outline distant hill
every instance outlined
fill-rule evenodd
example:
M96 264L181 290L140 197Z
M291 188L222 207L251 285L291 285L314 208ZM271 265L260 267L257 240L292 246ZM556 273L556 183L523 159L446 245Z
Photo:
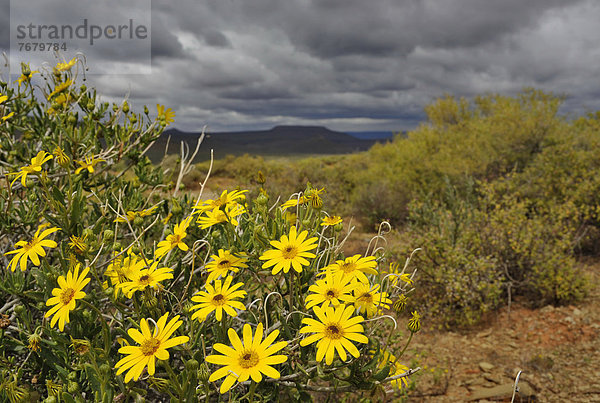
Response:
M352 132L348 132L346 133L358 139L381 140L392 139L395 133L391 131L362 131L356 132Z
M236 155L249 154L267 156L281 156L319 154L344 154L367 150L378 141L386 141L386 139L362 139L350 134L334 131L322 126L276 126L271 129L260 131L226 132L207 132L197 157L195 161L202 161L210 158L210 149L214 150L215 158L222 158L229 154ZM179 153L181 140L185 142L191 147L195 147L197 140L201 134L197 132L184 132L177 129L168 129L160 137L148 154L153 161L159 160L162 156L169 136L170 138L168 153Z

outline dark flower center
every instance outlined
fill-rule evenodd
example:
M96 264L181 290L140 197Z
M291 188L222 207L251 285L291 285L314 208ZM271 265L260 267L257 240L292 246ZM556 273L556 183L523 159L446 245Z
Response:
M60 298L60 300L63 305L66 305L70 303L74 296L75 292L75 290L71 288L67 288L61 293Z

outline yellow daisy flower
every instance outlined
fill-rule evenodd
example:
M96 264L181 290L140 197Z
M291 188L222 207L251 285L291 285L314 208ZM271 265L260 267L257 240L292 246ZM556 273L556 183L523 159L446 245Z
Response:
M13 116L14 116L14 112L11 112L6 115L1 117L2 122L4 122L9 119Z
M55 159L59 165L63 167L67 167L70 163L70 158L69 158L61 147L57 146L54 150Z
M70 79L65 80L67 81L61 83L55 87L55 89L49 94L48 99L52 98L55 95L61 93L70 87L73 83L74 82Z
M62 276L57 279L59 287L52 290L53 297L49 298L46 302L47 306L55 305L44 315L47 318L54 315L49 326L54 327L57 322L60 331L63 331L65 323L70 323L69 312L75 309L77 299L82 299L86 294L82 290L91 279L86 277L90 269L86 267L79 275L81 264L77 264L73 271L69 270L66 277Z
M192 216L189 216L180 223L175 225L173 232L173 234L167 236L166 240L164 240L158 243L157 248L155 252L155 257L158 259L165 255L170 251L177 247L185 252L189 250L189 247L182 241L187 235L186 231L192 219Z
M201 213L218 208L222 206L234 203L237 203L237 200L245 200L245 195L243 194L249 191L247 190L235 190L231 192L224 190L219 197L215 199L209 199L201 201L194 206L193 209Z
M44 238L61 229L57 227L48 228L41 233L39 232L49 224L44 224L39 226L34 235L32 240L28 242L23 240L16 242L15 247L20 248L5 253L5 255L15 254L9 264L9 268L14 272L18 264L20 265L21 271L25 271L27 266L27 260L30 259L35 266L39 266L40 264L39 256L46 256L46 251L42 248L55 248L57 245L56 241L44 239Z
M155 371L155 363L156 359L163 360L168 360L170 355L167 349L188 342L189 336L181 336L170 338L173 333L183 324L178 315L173 318L167 323L168 311L157 321L153 332L151 332L147 319L141 319L140 326L141 332L136 329L128 329L128 335L140 346L123 346L118 351L126 356L116 363L115 368L118 375L128 370L125 379L126 383L133 379L137 381L146 367L149 375L154 375Z
M77 58L74 58L69 61L69 62L62 63L58 62L55 68L58 72L68 71L76 64L77 60Z
M377 368L379 370L383 369L384 367L388 365L391 367L390 372L388 376L393 377L405 373L409 371L409 367L403 365L398 362L395 356L385 349L380 356L378 361ZM408 377L402 377L389 382L393 387L399 390L403 387L408 387Z
M376 313L381 312L382 308L389 309L392 302L388 297L388 293L386 292L381 293L377 292L380 288L379 284L372 287L368 284L362 283L355 283L354 293L354 306L358 309L359 313L366 313L367 318L373 317Z
M357 254L344 260L338 260L333 264L327 267L335 273L339 271L343 272L347 276L353 279L355 278L362 283L368 284L368 280L365 274L377 274L376 268L377 264L374 256L361 257L361 255Z
M118 217L118 218L113 221L115 222L119 222L123 223L128 221L130 222L134 221L136 217L145 217L154 214L155 210L157 209L158 205L156 205L148 209L144 209L140 211L134 211L130 210L126 212L126 217Z
M197 221L201 229L205 229L214 225L225 222L229 222L233 225L238 227L239 223L236 218L247 211L245 209L242 205L235 203L227 204L223 209L218 207L211 210L205 212L206 216L200 216Z
M145 261L138 256L129 249L126 256L121 255L115 258L108 266L104 274L105 276L109 278L112 286L115 287L114 292L115 297L116 297L120 289L119 285L133 280L135 274L140 272L146 265Z
M206 268L209 274L206 282L209 283L218 278L226 276L230 270L235 273L239 272L239 268L245 268L249 267L245 263L247 258L234 256L230 251L225 251L222 249L218 249L218 255L211 255L212 261L206 264Z
M199 303L190 307L190 310L199 310L193 314L192 319L197 319L202 323L210 313L214 311L217 321L222 321L223 310L230 316L238 316L234 308L242 310L246 309L243 303L234 300L245 296L246 292L238 289L244 285L241 281L231 287L233 277L227 276L223 284L221 280L215 280L214 287L208 283L205 285L206 291L200 291L192 297L192 301Z
M263 263L262 268L268 268L274 266L272 272L273 276L282 270L287 274L292 266L297 273L302 272L302 267L311 264L306 258L313 258L317 256L313 253L309 252L317 247L316 243L317 237L306 239L308 235L308 231L303 231L297 236L296 226L292 226L289 235L282 235L279 241L274 240L269 243L277 249L266 250L258 259L267 261Z
M169 279L173 279L172 269L168 267L157 268L159 263L155 261L148 268L140 270L131 274L131 280L129 281L123 282L117 285L117 289L121 289L127 298L131 298L134 292L143 290L147 287L157 288L161 286L160 282Z
M300 329L300 333L314 333L300 341L300 345L305 346L317 342L317 346L316 361L322 361L324 357L327 365L332 364L336 350L342 361L346 361L347 357L346 350L353 356L358 358L360 354L357 348L352 342L353 341L360 343L368 343L368 338L363 334L364 328L360 323L364 321L363 316L357 316L351 317L354 310L352 306L339 305L337 308L330 307L322 309L316 305L313 310L319 320L308 318L304 318L301 322L307 326Z
M280 207L283 211L291 207L294 207L298 205L302 205L307 201L304 196L300 196L299 198L294 198L287 201L283 203Z
M413 285L413 281L410 277L410 274L406 273L402 273L403 268L401 268L400 264L396 262L391 262L387 271L382 271L382 275L386 276L389 275L388 279L391 284L395 286L397 285L398 281L403 281L409 285Z
M253 338L251 324L245 324L243 328L243 342L234 330L230 328L228 334L232 348L220 343L214 344L213 349L224 355L213 354L206 357L205 362L224 366L211 374L208 381L213 382L224 377L226 377L220 387L220 393L227 393L236 382L245 382L251 377L253 381L258 383L262 381L262 375L275 379L280 379L280 373L272 365L281 364L287 360L287 355L272 355L285 347L289 344L285 341L273 343L279 334L279 330L272 331L263 341L263 324L259 323Z
M88 251L88 246L86 242L87 237L87 233L86 235L80 237L76 236L73 235L69 238L71 242L67 243L71 249L74 249L77 254L83 254Z
M95 169L94 168L97 163L101 162L105 162L107 161L103 159L99 159L92 156L93 157L85 157L85 161L76 161L80 166L75 170L75 174L79 174L81 171L86 170L90 173L94 173Z
M22 63L21 66L22 73L21 76L14 82L18 82L18 86L20 87L20 85L24 82L25 82L29 85L31 78L35 73L39 73L39 71L31 71L28 63Z
M167 125L173 122L174 122L175 112L172 111L170 107L165 110L165 106L158 104L157 105L158 118L159 120L164 119Z
M325 308L331 305L335 307L341 304L352 302L353 298L350 294L354 286L354 284L350 282L350 278L339 272L334 275L331 270L327 270L325 279L317 280L315 284L311 285L309 289L310 294L306 297L306 308L309 309L316 305L321 304L321 308Z
M27 175L35 173L40 172L43 164L54 157L52 155L44 151L39 151L37 155L31 159L31 164L27 166L21 168L19 172L11 173L7 175L17 175L11 183L11 187L17 179L21 178L22 187L26 187L26 181Z
M324 217L322 220L321 226L332 226L342 222L342 218L339 216L333 216L329 217Z

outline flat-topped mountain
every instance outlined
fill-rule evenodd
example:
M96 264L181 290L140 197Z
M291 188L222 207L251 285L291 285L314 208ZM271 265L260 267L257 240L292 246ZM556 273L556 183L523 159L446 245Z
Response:
M276 126L268 130L231 132L207 132L197 157L198 161L210 159L210 149L214 150L215 159L222 158L229 154L236 155L249 154L267 156L278 156L312 154L343 154L367 150L375 143L382 140L363 139L341 132L334 131L322 126ZM168 153L178 153L180 149L180 141L186 141L190 147L194 147L201 132L184 132L177 129L168 129L161 136L154 146L149 155L154 160L160 158L164 152L168 137L170 136Z

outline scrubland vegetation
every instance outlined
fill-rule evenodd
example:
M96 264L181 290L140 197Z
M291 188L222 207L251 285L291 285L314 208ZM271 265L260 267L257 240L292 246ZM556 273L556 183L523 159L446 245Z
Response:
M318 157L292 161L266 160L258 156L229 157L214 162L213 175L217 181L234 178L252 190L254 176L260 169L267 178L265 187L272 198L300 190L307 179L316 187L326 188L325 199L345 217L354 217L366 231L374 231L380 220L388 220L396 230L388 238L394 258L404 257L417 247L423 248L412 260L419 269L419 286L410 303L425 309L429 317L441 318L444 326L469 325L477 322L483 314L519 295L533 306L570 303L585 297L588 284L578 262L582 256L595 256L598 252L599 231L600 149L600 115L594 114L568 119L559 114L561 97L529 88L516 96L483 95L470 101L447 96L426 107L428 120L405 136L396 136L393 142L375 146L367 152L343 156ZM197 166L198 172L207 172L208 162Z
M176 115L163 105L137 113L126 103L100 103L95 91L78 83L77 71L84 66L75 59L40 73L23 64L21 77L14 83L0 82L0 397L9 401L193 401L261 401L342 398L347 391L365 401L409 397L420 367L409 347L423 320L447 328L466 328L517 296L532 306L572 303L585 297L590 285L581 269L581 257L597 255L600 235L599 169L600 114L567 119L559 115L560 97L530 89L514 97L485 95L470 101L447 96L426 107L428 120L413 131L363 153L292 160L245 155L192 165L193 155L168 156L157 166L144 155ZM351 221L375 238L362 244L363 255L344 249ZM34 85L35 74L43 75L46 81Z

